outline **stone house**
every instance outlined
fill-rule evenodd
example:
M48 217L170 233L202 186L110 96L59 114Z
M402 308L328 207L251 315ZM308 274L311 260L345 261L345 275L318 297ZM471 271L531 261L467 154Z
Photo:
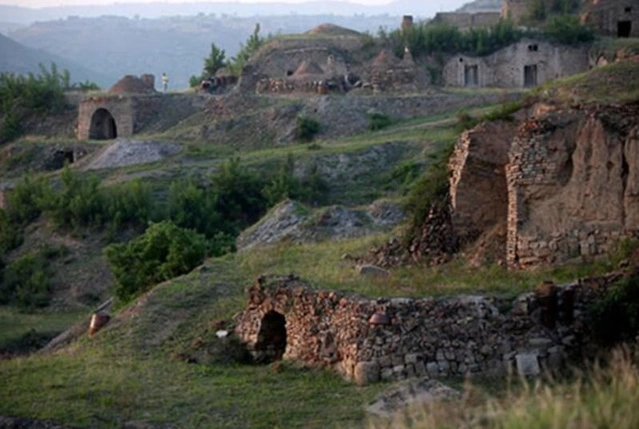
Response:
M633 37L639 37L639 0L593 0L582 17L582 21L593 25L598 32L603 35L622 38Z
M451 57L445 65L443 71L443 81L446 86L467 87L495 87L512 88L533 87L550 80L583 72L589 70L589 61L588 50L584 47L560 46L546 42L527 39L513 44L487 56L477 57L460 54Z
M463 296L448 298L418 298L370 299L342 293L313 290L294 276L283 277L262 277L249 289L247 309L237 317L235 333L248 347L258 362L270 362L281 358L293 360L312 366L333 368L347 378L362 384L383 380L394 380L417 376L464 376L469 374L504 375L513 370L525 375L538 374L542 368L557 370L571 357L581 357L588 334L583 318L585 306L592 301L594 294L591 285L579 284L562 287L549 286L543 295L522 295L513 302L478 296Z

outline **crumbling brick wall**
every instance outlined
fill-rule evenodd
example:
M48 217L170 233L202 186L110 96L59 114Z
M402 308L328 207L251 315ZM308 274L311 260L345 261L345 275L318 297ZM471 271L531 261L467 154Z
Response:
M582 356L588 339L586 307L605 289L611 278L586 284L578 283L554 289L550 300L544 295L525 294L512 301L480 296L463 296L448 298L421 298L369 299L343 293L313 290L293 276L283 278L261 278L250 288L247 308L237 319L236 332L258 359L268 348L262 343L264 338L263 326L266 315L275 312L281 316L286 332L284 358L299 361L312 366L332 367L347 378L363 384L380 380L395 380L415 376L461 376L469 374L484 374L503 375L514 369L524 374L539 373L543 368L558 369L570 358Z

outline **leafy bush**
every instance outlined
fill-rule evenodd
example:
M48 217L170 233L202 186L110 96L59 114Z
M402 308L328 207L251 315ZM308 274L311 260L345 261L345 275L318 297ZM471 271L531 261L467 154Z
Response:
M632 277L628 278L613 286L602 300L598 302L590 309L591 315L591 326L597 340L604 345L613 345L622 341L633 340L639 333L639 274Z
M544 29L544 35L549 39L554 42L565 44L576 44L589 42L593 41L595 37L593 29L588 26L581 24L577 16L567 15L560 15L558 16L554 16L549 20Z
M150 286L188 272L204 260L207 244L204 236L193 231L181 228L168 220L150 225L143 235L130 241L126 244L114 244L107 247L104 252L116 280L115 294L118 299L125 302L130 300L147 290Z
M294 176L295 163L293 158L290 154L280 168L277 174L263 187L263 193L267 201L269 207L273 206L283 200L289 198L316 206L325 201L328 190L328 185L321 177L318 170L317 165L313 165L308 175L300 179Z
M82 177L73 172L70 168L66 167L61 175L62 186L60 190L51 195L45 207L58 226L62 228L76 229L82 227L101 227L109 225L113 228L117 228L123 224L133 224L144 225L153 218L155 207L152 198L150 188L141 181L136 180L123 184L101 188L99 178L95 176Z
M217 71L226 66L226 55L224 50L219 48L215 43L211 43L211 50L208 57L204 59L203 69L200 76L191 76L189 80L190 87L198 87L202 81L209 78L214 77Z
M312 118L303 116L298 116L296 126L295 135L298 140L304 142L308 142L312 141L320 129L320 125L318 121Z
M254 31L244 44L240 44L240 49L236 56L227 61L226 66L230 73L239 76L249 58L264 44L265 40L259 35L260 29L259 23L255 25Z
M0 258L7 252L19 246L22 242L22 236L20 228L16 227L10 220L5 210L0 209Z
M472 55L487 55L513 43L520 40L523 36L523 32L516 28L510 20L501 20L491 28L473 29L467 32L462 32L455 26L446 23L432 22L415 25L408 31L396 30L387 35L383 34L387 44L390 44L397 55L401 56L405 46L408 46L412 54L416 56L434 55L444 53L452 54L459 53L466 53Z
M39 217L43 210L48 204L53 193L53 191L47 182L43 177L35 177L31 175L25 175L7 195L6 211L9 219L12 223L22 225L27 224Z
M373 113L368 116L368 129L372 131L379 130L386 128L393 123L392 119L386 115L378 113Z
M37 252L22 256L10 264L5 268L3 281L0 285L0 303L7 304L9 303L16 304L21 307L30 309L36 307L42 307L49 304L51 291L50 288L50 280L49 263L44 252Z
M54 62L49 70L40 64L40 74L19 75L11 73L0 73L0 115L3 119L0 123L0 143L16 138L23 132L20 123L27 112L43 113L63 111L67 105L64 94L64 90L70 87L70 78L69 73L66 69L60 74Z

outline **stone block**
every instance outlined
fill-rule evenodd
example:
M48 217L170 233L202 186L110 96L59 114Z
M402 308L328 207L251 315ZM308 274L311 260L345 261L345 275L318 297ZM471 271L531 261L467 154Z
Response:
M439 370L437 362L430 362L426 364L426 369L429 375L434 376L436 376L439 372Z
M375 362L359 362L354 366L353 377L354 381L359 385L362 386L377 382L380 380L380 366Z
M523 376L536 376L540 374L540 368L539 364L538 355L536 352L522 352L524 353L519 353L515 356L517 369L518 373Z
M389 277L390 273L389 271L371 264L365 264L357 267L358 274L363 276L374 277Z
M415 353L410 353L405 355L405 363L408 364L415 364L418 360L419 355Z

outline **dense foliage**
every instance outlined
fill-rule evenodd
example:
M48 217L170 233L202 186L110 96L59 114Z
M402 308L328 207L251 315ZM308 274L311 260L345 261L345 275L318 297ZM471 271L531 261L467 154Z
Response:
M0 304L6 304L10 303L25 309L31 309L48 305L51 297L50 281L51 273L49 267L50 265L49 260L56 256L58 252L54 249L46 248L35 252L29 253L18 258L4 268L3 278L0 284Z
M260 175L243 166L237 158L222 165L215 174L204 178L181 178L170 184L166 198L158 200L148 185L139 180L111 186L102 186L96 176L79 174L66 167L62 172L59 183L53 186L43 177L25 176L8 195L6 209L0 211L0 257L21 243L24 228L42 215L52 220L57 228L75 233L87 228L105 231L110 240L116 239L124 226L130 232L143 231L151 222L159 222L140 240L160 246L157 240L178 240L173 244L178 247L192 241L198 257L186 255L189 261L201 260L200 255L221 255L233 250L235 238L245 228L259 219L269 208L285 198L292 198L311 204L320 204L329 190L315 168L300 177L294 174L295 160L290 156L279 168L274 168L273 173ZM113 268L123 280L117 279L124 291L118 293L123 297L127 296L190 266L191 262L176 261L169 244L162 251L142 252L137 241L130 251L137 253L135 258L120 258L114 254L109 257ZM30 278L27 274L27 286L16 286L11 290L33 291L36 302L41 302L40 291L47 289L36 284L43 276ZM146 270L150 266L161 274L150 275ZM116 245L125 255L124 245Z
M440 54L446 54L465 53L479 56L488 54L517 41L523 37L523 32L515 27L510 20L501 20L495 26L488 28L472 29L464 33L459 28L450 24L433 22L417 24L407 31L396 30L387 34L381 30L379 35L383 42L389 44L398 56L402 55L405 47L409 48L412 54L416 56L426 56Z
M316 120L310 117L304 116L298 116L296 124L295 133L296 138L302 142L308 142L312 141L320 130L320 123Z
M219 48L215 43L211 43L211 50L208 57L205 58L202 73L198 76L190 76L189 83L191 87L196 87L204 80L214 77L217 71L226 66L226 55L224 50Z
M206 238L192 230L181 228L170 221L164 221L150 226L142 236L136 238L125 244L115 244L108 246L105 250L106 257L116 280L115 293L116 297L124 302L133 298L150 286L185 273L201 263L206 255Z
M71 84L71 75L68 70L59 71L55 63L51 63L50 70L40 63L40 70L38 74L30 73L26 75L21 75L5 72L0 74L0 143L9 141L21 135L23 131L21 122L28 113L54 113L62 111L67 107L64 91L71 89L97 89L97 85L91 82Z
M528 7L529 19L533 21L541 22L554 15L567 15L577 11L580 3L579 0L553 0L549 2L548 0L530 0Z
M254 31L244 44L240 44L240 49L236 56L231 58L227 63L227 67L230 73L239 76L249 58L264 44L265 40L264 38L260 36L260 25L256 24Z
M588 43L594 40L595 36L593 29L585 25L581 24L577 16L567 15L557 15L549 19L544 29L544 35L550 40L557 43L568 44Z

